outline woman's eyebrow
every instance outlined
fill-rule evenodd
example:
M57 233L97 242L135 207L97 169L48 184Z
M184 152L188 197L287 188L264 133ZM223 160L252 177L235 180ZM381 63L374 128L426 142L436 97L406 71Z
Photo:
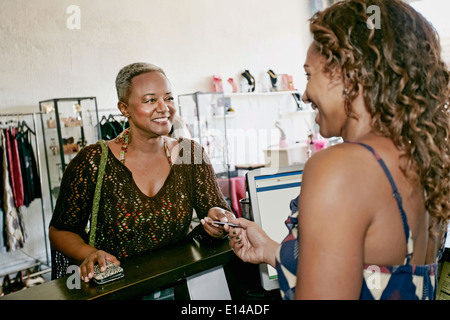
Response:
M151 96L157 95L154 93L147 93L142 96L152 95ZM165 95L171 95L172 93L173 92L169 92L165 93Z

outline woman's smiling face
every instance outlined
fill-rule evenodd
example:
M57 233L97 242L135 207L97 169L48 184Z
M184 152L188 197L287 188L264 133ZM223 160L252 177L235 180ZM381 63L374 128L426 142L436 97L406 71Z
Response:
M150 135L157 135L155 136L167 135L170 131L176 111L171 85L166 76L159 72L154 71L141 74L132 79L132 87L130 96L128 100L128 104L127 111L134 126L146 132Z
M313 42L308 51L304 67L308 82L302 100L306 103L311 103L312 108L316 111L316 115L315 122L320 126L320 134L325 137L341 136L348 118L345 111L345 103L343 95L344 89L344 84L341 76L336 72L324 72L325 58L318 53Z

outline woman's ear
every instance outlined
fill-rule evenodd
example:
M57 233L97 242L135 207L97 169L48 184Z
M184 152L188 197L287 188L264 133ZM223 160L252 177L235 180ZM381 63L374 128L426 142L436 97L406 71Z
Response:
M332 84L338 84L343 83L344 79L343 75L342 77L342 73L340 70L334 69L335 70L331 70L329 73L330 80Z
M333 70L329 72L328 76L329 80L328 87L329 90L336 88L342 87L344 89L345 87L344 78L342 75L342 73L336 70Z
M128 108L127 104L123 103L125 102L119 101L118 104L118 108L121 113L127 118L129 118L130 115L129 114L127 110Z

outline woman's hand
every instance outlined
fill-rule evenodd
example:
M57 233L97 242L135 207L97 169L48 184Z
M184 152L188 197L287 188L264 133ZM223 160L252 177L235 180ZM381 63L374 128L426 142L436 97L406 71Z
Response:
M224 238L227 234L224 229L222 225L219 225L211 223L213 221L230 222L231 220L236 218L233 213L218 207L212 207L208 212L208 216L200 220L206 232L213 237L218 238Z
M116 257L101 250L97 250L88 255L85 259L80 266L80 276L83 281L88 282L94 277L94 267L95 263L98 263L101 272L105 271L106 267L106 262L108 261L118 266L121 264L116 258Z
M85 243L85 242L78 234L68 231L59 230L51 225L49 231L49 237L52 247L56 250L62 253L77 263L81 263L79 268L81 279L87 283L94 275L94 267L95 263L99 263L100 270L104 270L106 266L106 261L109 261L118 266L120 263L114 256L103 251L97 249Z
M242 228L237 228L225 225L224 229L229 232L230 244L231 247L237 256L245 262L248 262L256 264L263 263L267 263L274 267L275 267L275 261L276 251L280 245L270 238L259 225L254 222L241 218L231 221L231 222L242 226Z

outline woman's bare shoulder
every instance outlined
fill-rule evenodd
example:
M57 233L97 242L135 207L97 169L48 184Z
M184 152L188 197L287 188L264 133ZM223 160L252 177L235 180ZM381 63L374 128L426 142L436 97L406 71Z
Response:
M375 188L373 181L380 172L379 166L377 162L369 152L360 146L352 144L344 143L320 151L313 155L307 162L304 169L300 202L307 208L303 208L317 214L318 209L322 211L324 215L332 215L339 212L343 215L351 215L361 211L366 211L366 206L373 193L372 187Z
M307 162L304 170L306 174L310 173L316 175L322 173L329 177L342 179L344 181L353 176L357 172L364 169L371 155L362 147L354 144L346 143L342 143L322 150L314 154Z

